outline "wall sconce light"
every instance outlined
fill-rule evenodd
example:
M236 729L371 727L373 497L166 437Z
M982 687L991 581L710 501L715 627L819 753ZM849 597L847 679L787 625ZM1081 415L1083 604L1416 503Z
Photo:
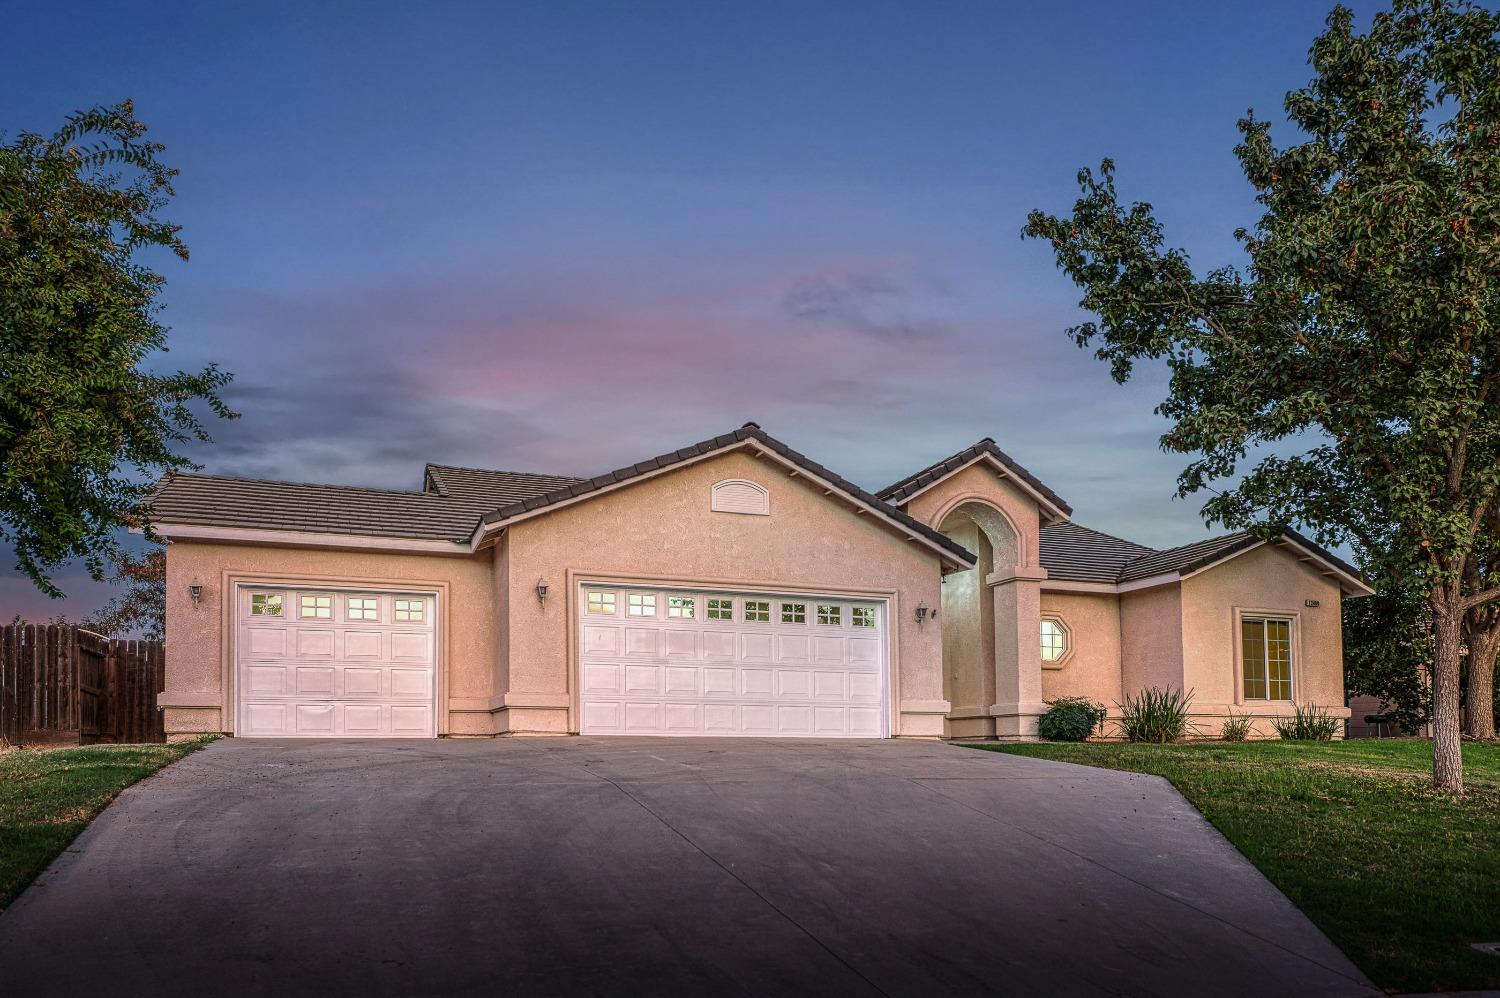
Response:
M925 621L929 618L936 619L938 615L937 611L931 609L923 602L916 607L914 612L916 621L920 630Z
M203 595L203 587L195 577L191 584L187 587L191 601L195 609L201 606Z
M545 610L545 602L548 594L549 588L548 584L540 576L534 588L534 590L540 607Z

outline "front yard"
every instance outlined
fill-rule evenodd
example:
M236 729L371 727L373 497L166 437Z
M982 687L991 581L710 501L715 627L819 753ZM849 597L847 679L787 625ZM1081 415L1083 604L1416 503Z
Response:
M1500 987L1500 957L1478 953L1469 944L1500 939L1500 745L1464 745L1467 796L1457 801L1430 788L1431 746L1415 740L1257 743L1146 745L1103 743L984 744L972 747L1164 776L1294 902L1380 986L1405 991Z
M207 743L206 739L182 744L100 745L66 749L6 751L0 754L0 911L10 904L119 792Z

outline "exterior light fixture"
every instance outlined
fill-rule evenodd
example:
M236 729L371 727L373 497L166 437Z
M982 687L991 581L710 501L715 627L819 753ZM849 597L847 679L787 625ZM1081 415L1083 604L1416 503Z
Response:
M187 588L191 601L195 609L201 606L203 595L203 587L196 578Z
M919 630L929 615L935 618L937 614L930 610L924 602L916 607L914 613Z
M545 610L545 603L549 590L549 586L540 576L534 588L534 590L540 607Z

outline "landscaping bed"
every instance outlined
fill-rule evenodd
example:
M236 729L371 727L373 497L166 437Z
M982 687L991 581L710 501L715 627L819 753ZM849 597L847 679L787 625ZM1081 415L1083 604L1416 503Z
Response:
M186 743L107 745L45 750L13 750L0 752L0 911L7 907L119 792L211 741L207 738Z
M1361 740L1334 742L1273 741L1155 745L1105 743L980 744L974 748L1164 776L1381 987L1409 991L1500 987L1500 957L1478 953L1469 944L1500 939L1500 744L1465 744L1466 794L1461 800L1431 789L1431 743L1419 740Z

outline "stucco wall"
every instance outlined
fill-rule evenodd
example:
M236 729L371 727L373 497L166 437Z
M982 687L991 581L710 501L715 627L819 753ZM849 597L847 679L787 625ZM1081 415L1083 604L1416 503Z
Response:
M1114 706L1121 698L1121 630L1119 597L1112 594L1082 594L1049 592L1044 590L1041 595L1041 612L1043 617L1054 615L1062 620L1068 632L1070 649L1058 668L1043 666L1042 677L1043 695L1048 700L1068 696L1085 696L1103 703L1115 714Z
M939 526L947 512L968 500L977 500L995 505L1005 513L1018 537L1021 550L1015 556L997 548L994 554L996 568L1010 561L1033 570L1039 566L1039 541L1040 515L1035 501L987 466L973 465L936 484L907 504L906 511L915 518L930 525Z
M1123 694L1134 694L1150 686L1183 688L1183 656L1180 585L1176 583L1122 594L1119 599L1121 634L1121 686Z
M941 628L931 621L919 629L912 618L916 605L940 606L939 561L929 548L901 537L870 514L863 515L775 463L738 450L509 527L504 538L504 587L510 610L501 620L502 640L510 648L507 731L576 730L574 668L569 642L576 613L576 581L589 578L619 578L692 584L892 595L893 687L901 708L895 734L939 737L948 704L943 695ZM770 516L710 512L709 491L714 482L732 478L748 479L770 490ZM547 581L555 596L540 608L532 591L539 577Z
M1242 700L1239 678L1239 636L1236 611L1251 615L1264 613L1293 619L1293 699L1299 703L1323 706L1345 717L1340 590L1335 582L1295 559L1285 548L1260 547L1185 581L1182 587L1183 651L1186 682L1196 690L1196 706L1204 709L1225 705L1255 713L1290 713L1290 705ZM1317 608L1304 605L1308 600L1318 601Z
M209 731L232 731L232 681L225 630L229 577L255 578L281 582L300 580L337 586L423 584L445 586L447 600L439 637L448 706L461 708L456 712L439 711L440 732L489 734L488 702L496 690L490 554L467 557L340 551L177 541L167 547L167 613L165 679L166 728L169 734ZM187 589L194 579L203 586L203 604L194 608Z

